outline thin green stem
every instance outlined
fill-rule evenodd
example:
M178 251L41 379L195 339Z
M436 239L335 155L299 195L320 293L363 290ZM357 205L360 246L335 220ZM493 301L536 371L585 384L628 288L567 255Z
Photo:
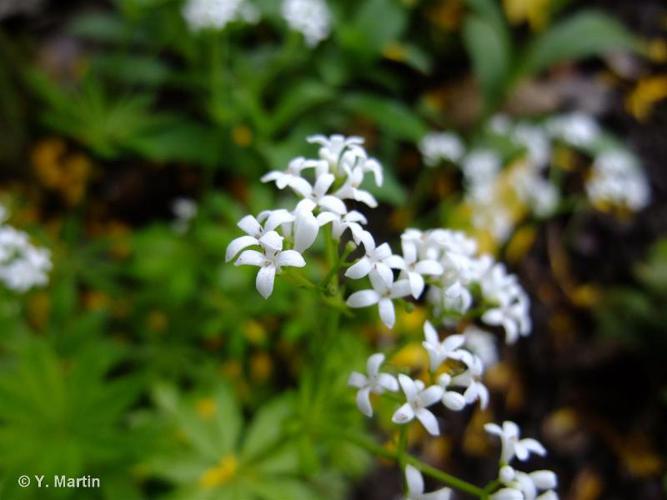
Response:
M441 482L446 485L475 497L482 499L488 496L485 490L473 484L435 468L410 455L406 454L404 456L405 463L413 466L421 472ZM345 431L339 430L327 433L336 438L343 439L353 444L365 449L375 455L384 459L400 463L399 452L387 449L379 445L372 440L362 436Z

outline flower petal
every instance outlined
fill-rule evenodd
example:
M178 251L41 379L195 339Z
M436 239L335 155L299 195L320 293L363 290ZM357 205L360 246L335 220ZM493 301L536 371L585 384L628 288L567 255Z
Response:
M227 263L234 258L240 251L249 246L259 244L258 240L251 236L246 235L237 238L231 241L227 247L225 259Z
M370 261L367 257L362 257L361 259L347 269L345 273L345 276L351 279L360 279L369 274L372 268L372 265Z
M336 197L332 195L326 195L319 199L319 205L324 208L335 213L342 215L347 212L347 207L343 201Z
M415 266L415 271L423 275L436 276L441 275L444 271L444 270L441 264L434 260L425 260L418 262Z
M430 435L437 436L440 434L438 423L436 418L433 413L423 407L415 412L417 418L421 423Z
M266 299L270 296L273 290L275 277L276 269L273 265L266 265L268 266L261 267L258 272L256 278L256 287L261 296Z
M302 252L312 246L318 235L320 225L314 215L309 212L298 212L296 218L294 225L294 249L299 252Z
M419 398L423 406L428 407L441 400L443 393L443 389L438 385L432 385L425 389L419 394Z
M409 422L415 418L415 414L413 409L409 403L405 403L393 414L392 418L392 422L398 424L404 424Z
M381 373L378 377L378 384L387 391L394 392L398 391L399 387L398 382L394 376L386 373Z
M422 474L414 467L408 464L405 469L405 474L408 493L408 498L418 498L423 494L424 490L424 482Z
M378 305L379 309L379 314L382 321L389 329L393 328L395 321L395 310L394 305L391 299L387 298L384 298L379 301Z
M424 289L425 283L423 277L419 274L415 272L408 272L408 279L412 296L416 299L418 299L422 293Z
M380 353L375 353L368 358L367 363L367 372L369 376L374 377L379 373L379 367L383 362L385 358L384 354Z
M286 250L277 255L276 262L279 267L287 266L292 267L304 267L306 263L302 255L298 251L294 250Z
M372 417L373 411L370 400L370 387L366 387L361 389L357 392L356 399L356 403L358 408L362 413L368 417Z
M443 396L442 399L443 404L448 408L455 411L459 411L463 409L466 404L466 400L464 396L456 392L452 391L446 391Z
M235 266L246 265L263 266L266 261L265 255L255 250L244 250L235 262Z
M400 386L406 397L407 401L412 401L416 398L417 394L417 388L416 384L414 380L408 376L403 374L399 374L398 379Z
M245 215L237 224L237 226L246 233L251 236L257 237L261 236L262 228L260 224L253 215Z
M368 378L363 374L355 371L351 373L348 379L348 386L354 387L360 389L368 384Z
M376 291L372 290L363 290L354 293L347 298L346 304L350 307L354 308L358 308L367 307L378 303L380 299L379 295Z

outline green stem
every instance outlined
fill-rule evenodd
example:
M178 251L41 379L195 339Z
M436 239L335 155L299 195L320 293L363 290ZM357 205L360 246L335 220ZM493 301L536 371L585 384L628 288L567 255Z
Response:
M435 468L423 462L415 457L405 454L404 457L405 463L413 466L421 472L441 482L446 485L475 497L482 499L487 498L487 493L480 487ZM343 439L364 449L379 457L400 463L399 452L389 450L379 445L375 442L363 436L344 431L336 431L330 433L333 438Z

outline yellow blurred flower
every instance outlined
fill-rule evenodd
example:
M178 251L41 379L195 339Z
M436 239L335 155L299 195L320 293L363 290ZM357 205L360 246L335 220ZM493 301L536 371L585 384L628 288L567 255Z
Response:
M667 98L667 75L657 75L648 77L640 80L637 84L635 88L626 99L626 109L639 121L646 121L657 103Z
M519 24L527 22L534 31L542 30L547 24L549 18L550 4L550 0L503 0L503 6L506 14L509 20L512 24Z
M217 410L217 406L214 398L202 398L196 402L195 407L197 413L201 418L205 420L209 420L215 414Z
M252 143L253 139L253 135L252 130L248 127L244 125L239 125L234 127L232 131L232 138L234 143L241 147L247 147Z
M253 355L250 360L250 371L251 379L255 382L261 383L266 381L272 373L273 367L273 363L271 358L267 352L260 352Z
M212 488L219 487L229 482L234 476L238 468L238 461L234 455L228 455L220 459L220 460L216 465L206 470L200 477L199 483L202 488L210 489Z

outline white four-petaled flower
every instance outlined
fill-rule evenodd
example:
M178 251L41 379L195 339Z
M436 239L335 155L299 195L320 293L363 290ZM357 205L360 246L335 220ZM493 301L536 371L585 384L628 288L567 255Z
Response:
M494 423L485 424L484 428L490 434L500 437L502 447L500 463L504 465L509 464L514 457L524 462L529 456L531 452L540 455L546 455L546 450L536 439L528 438L520 439L520 429L516 423L509 421L504 421L502 427Z
M385 358L382 353L376 353L368 358L367 363L367 375L357 372L351 372L348 382L349 385L358 389L356 400L357 406L362 413L370 418L373 414L373 411L370 400L370 393L381 394L385 391L395 392L398 391L398 382L394 376L386 373L380 373L379 369Z
M346 302L349 307L356 308L368 307L377 304L379 309L380 318L388 328L392 328L395 322L395 312L393 299L403 298L410 294L409 282L405 280L394 281L392 276L390 281L388 282L375 271L371 271L369 275L372 287L372 289L358 291L349 296Z
M419 380L414 380L403 374L399 374L398 377L400 386L403 391L406 398L407 402L398 409L392 417L392 422L399 424L405 424L417 418L419 421L430 434L435 436L439 435L439 429L437 420L433 413L426 409L442 399L443 390L440 386L434 385L424 389L424 383Z

